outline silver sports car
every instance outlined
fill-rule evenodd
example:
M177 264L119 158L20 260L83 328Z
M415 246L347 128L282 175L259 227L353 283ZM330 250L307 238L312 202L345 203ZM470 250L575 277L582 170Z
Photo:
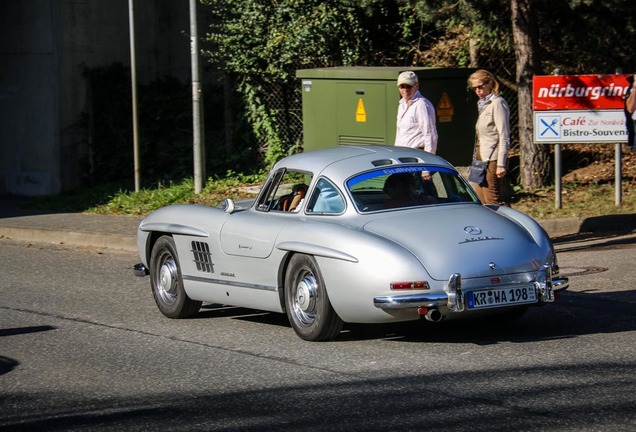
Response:
M185 318L197 313L203 302L285 313L297 335L305 340L318 341L336 338L345 323L381 323L425 319L430 321L487 315L518 317L531 306L540 306L555 301L555 293L568 287L568 278L558 276L557 260L550 238L538 223L528 216L509 207L484 206L468 183L445 159L419 150L399 147L370 145L336 147L289 156L275 164L256 200L235 203L228 198L220 208L191 205L178 205L161 208L145 218L138 227L137 242L142 262L134 267L136 275L150 275L151 291L161 312L169 318Z

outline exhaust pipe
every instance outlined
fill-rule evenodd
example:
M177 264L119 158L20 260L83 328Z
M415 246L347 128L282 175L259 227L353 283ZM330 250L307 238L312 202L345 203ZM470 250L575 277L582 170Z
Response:
M144 264L140 263L139 264L135 264L132 269L135 276L142 277L149 275L149 271L148 268L146 268Z
M425 315L425 319L432 322L439 322L443 319L443 315L441 313L438 309L430 309Z

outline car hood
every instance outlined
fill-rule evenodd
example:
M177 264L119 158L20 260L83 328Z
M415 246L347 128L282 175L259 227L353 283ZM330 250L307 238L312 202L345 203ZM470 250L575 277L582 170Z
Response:
M376 219L364 225L364 230L395 242L408 250L420 260L431 277L437 280L446 280L454 273L460 273L463 278L491 276L537 270L549 252L538 245L528 231L520 225L495 211L480 205L462 205L400 211L382 214Z

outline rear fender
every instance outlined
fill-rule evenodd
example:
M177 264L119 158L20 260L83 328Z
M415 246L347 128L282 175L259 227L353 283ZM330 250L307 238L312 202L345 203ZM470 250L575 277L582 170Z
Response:
M504 216L526 230L530 234L537 245L544 247L548 247L552 250L552 244L548 234L538 222L526 214L512 208L504 206L486 205L492 210Z
M277 244L277 249L286 251L286 253L281 261L277 275L279 291L278 289L282 309L285 311L284 287L285 277L289 262L294 254L300 253L306 255L323 257L353 262L357 262L356 258L348 254L326 247L310 243L297 241L287 241Z

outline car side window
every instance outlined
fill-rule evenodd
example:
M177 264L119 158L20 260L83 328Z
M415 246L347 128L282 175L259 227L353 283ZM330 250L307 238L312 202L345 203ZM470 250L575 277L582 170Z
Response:
M273 174L264 187L257 206L258 210L265 211L298 212L301 208L305 201L305 197L312 177L310 173L282 169Z
M340 192L332 183L322 177L317 183L313 193L310 198L307 209L307 213L334 214L342 213L345 209L345 200Z

